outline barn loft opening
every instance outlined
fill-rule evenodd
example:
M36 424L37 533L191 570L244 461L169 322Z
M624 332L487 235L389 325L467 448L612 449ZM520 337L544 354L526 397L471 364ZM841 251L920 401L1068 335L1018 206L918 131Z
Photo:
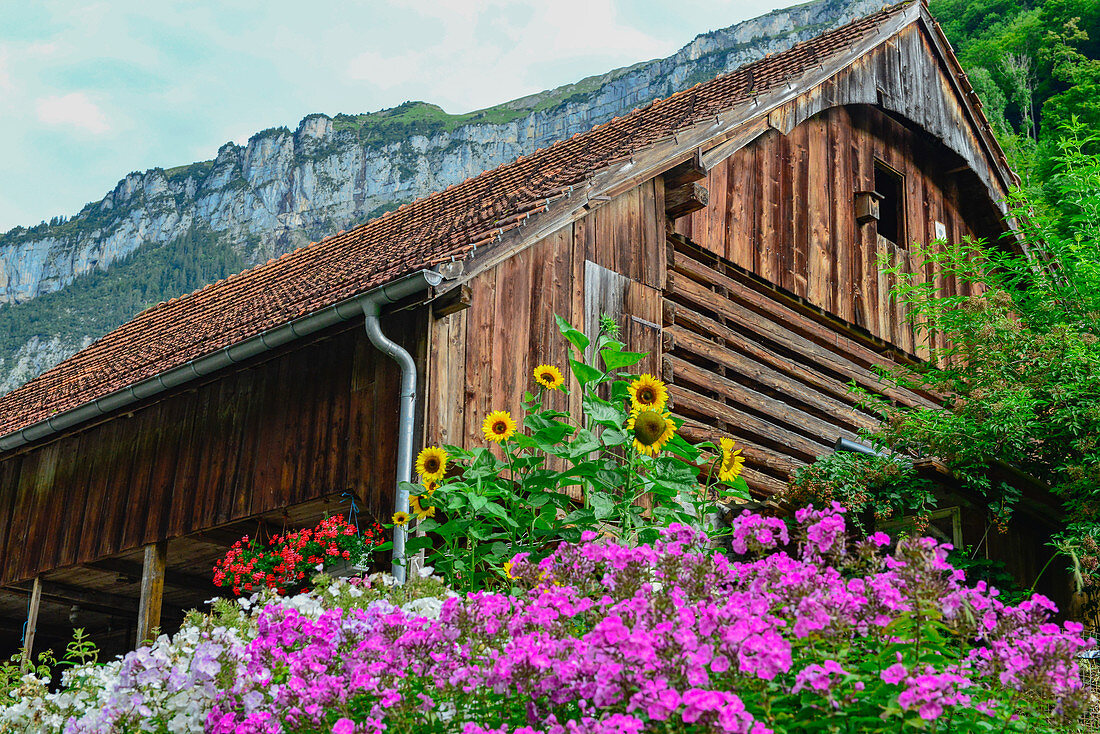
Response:
M877 227L878 235L896 245L901 245L905 242L904 231L904 179L903 175L876 159L874 166L875 191L880 195L880 211Z

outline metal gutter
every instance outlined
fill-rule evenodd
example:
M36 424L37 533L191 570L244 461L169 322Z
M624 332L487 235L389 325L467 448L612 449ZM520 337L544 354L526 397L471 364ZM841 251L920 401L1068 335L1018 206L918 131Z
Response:
M358 317L365 312L367 303L376 309L422 291L441 282L443 277L432 270L420 270L359 295L261 333L243 341L198 358L84 404L0 437L0 451L8 451L48 437L84 422L95 419L227 367L241 362L338 323Z
M399 396L398 441L394 503L395 512L409 513L409 493L401 484L412 481L412 461L417 382L417 371L415 361L409 352L395 342L386 337L381 330L380 315L382 305L399 299L430 286L435 286L442 282L442 276L433 271L423 270L418 272L423 281L400 290L400 284L396 284L393 293L384 286L361 297L359 302L364 318L364 327L370 341L377 349L397 362L401 371L401 382ZM406 579L406 561L405 546L407 535L407 525L395 525L393 529L393 544L391 572L398 584L403 584Z

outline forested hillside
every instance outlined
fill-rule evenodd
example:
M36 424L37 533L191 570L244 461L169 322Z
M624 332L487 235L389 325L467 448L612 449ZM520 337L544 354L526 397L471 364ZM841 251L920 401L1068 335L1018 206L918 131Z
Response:
M1095 0L932 0L930 10L942 24L983 103L984 110L1018 174L1026 178L1036 176L1043 182L1051 177L1054 156L1072 118L1076 117L1087 132L1100 133L1100 3Z

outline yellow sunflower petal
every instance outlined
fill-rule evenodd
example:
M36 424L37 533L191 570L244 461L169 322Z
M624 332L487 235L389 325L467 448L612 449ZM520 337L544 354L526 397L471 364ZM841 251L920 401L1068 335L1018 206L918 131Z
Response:
M734 449L735 443L731 438L722 438L720 441L722 452L722 460L718 472L718 476L720 481L730 482L736 479L741 473L744 463L744 459L741 455L741 449Z
M449 457L446 451L438 447L427 447L420 452L416 461L416 470L420 476L422 482L436 482L442 479L446 472Z
M516 433L516 426L515 422L507 411L494 411L484 418L482 428L485 439L499 444L511 438Z
M554 390L560 388L564 383L564 378L561 372L556 366L543 364L536 367L533 374L536 381L545 388Z
M633 409L649 408L658 411L664 408L668 399L668 390L664 383L659 379L647 374L642 374L628 386Z

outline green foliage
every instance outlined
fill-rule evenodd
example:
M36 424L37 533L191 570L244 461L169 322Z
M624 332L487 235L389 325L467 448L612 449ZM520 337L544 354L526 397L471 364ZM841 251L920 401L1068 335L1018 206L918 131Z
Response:
M874 530L871 520L884 520L909 514L917 514L918 520L926 518L935 505L932 483L919 477L908 459L897 455L874 455L845 452L838 452L821 457L809 466L795 471L782 497L792 506L798 507L811 504L817 507L829 507L834 500L849 510L848 520L857 531L868 533Z
M1041 182L1049 179L1064 127L1074 116L1091 129L1100 129L1100 5L1093 0L932 0L930 10L941 23L984 104L984 110L1016 170L1026 176L1033 170Z
M0 354L11 354L33 337L48 339L57 332L59 323L68 325L67 332L98 337L123 323L148 306L198 289L209 283L244 269L245 263L238 253L221 243L213 232L204 228L193 228L170 243L144 245L112 265L109 270L96 269L80 276L67 288L40 296L26 303L0 306Z
M1031 590L1021 588L1015 577L1010 573L1003 561L987 558L977 555L972 547L953 550L948 556L947 560L956 569L963 571L966 575L966 583L972 586L982 580L990 587L996 588L1000 592L998 599L1005 604L1014 605L1032 596Z
M660 527L675 521L705 527L720 500L748 498L748 487L740 476L717 482L718 466L721 450L708 442L694 446L675 434L652 456L639 450L632 422L630 382L636 376L622 370L635 366L646 355L627 351L606 320L594 342L558 316L559 330L576 351L568 362L580 388L581 419L543 405L547 390L525 394L523 423L498 449L445 447L450 459L460 466L437 486L406 485L420 511L417 529L429 534L408 539L407 551L426 550L429 564L457 589L475 590L507 583L505 563L521 552L540 558L562 541L578 542L585 530L610 535L631 544L653 542ZM674 421L663 414L670 428Z
M907 304L917 332L941 332L949 346L933 350L929 361L888 372L890 380L907 387L927 389L946 397L946 410L892 406L865 393L865 403L878 408L886 423L872 435L876 441L894 448L942 458L975 490L987 496L994 516L1002 523L1019 498L1018 491L996 478L1017 470L1048 484L1064 503L1068 532L1061 545L1063 551L1081 543L1100 522L1100 318L1100 157L1083 152L1088 139L1079 127L1070 129L1061 142L1057 170L1048 185L1056 194L1058 206L1045 205L1043 195L1034 188L1016 193L1012 213L1020 240L995 249L976 241L924 248L919 254L926 264L955 279L974 295L943 296L932 283L921 282L895 268L886 270L899 279L895 297Z

